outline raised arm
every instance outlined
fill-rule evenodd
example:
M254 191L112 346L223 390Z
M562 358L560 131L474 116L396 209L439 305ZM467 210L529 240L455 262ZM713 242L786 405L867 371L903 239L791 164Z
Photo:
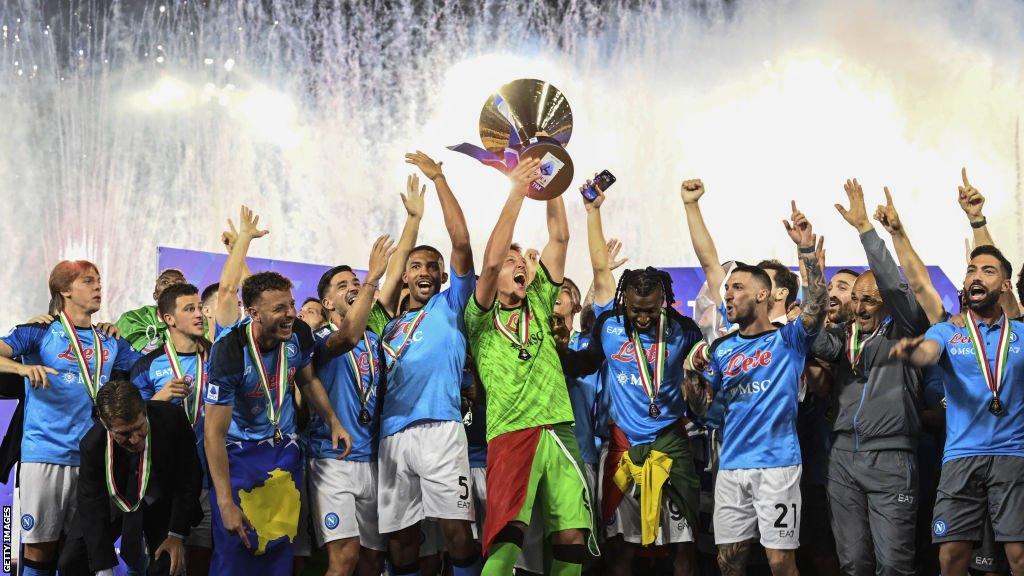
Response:
M270 231L258 229L259 217L249 208L243 205L240 210L238 233L222 271L219 284L215 317L217 324L221 326L230 326L239 320L241 313L238 304L238 292L243 280L243 274L247 269L245 259L252 239L264 237ZM229 225L234 228L229 219Z
M790 237L797 246L806 273L805 298L801 308L800 319L808 333L816 332L821 326L824 320L827 309L828 297L824 274L819 265L815 247L816 239L811 224L797 208L795 201L791 201L792 214L789 221L783 220L784 225Z
M958 186L958 201L961 208L964 212L973 231L974 246L991 245L996 245L987 227L987 221L983 213L985 198L979 191L970 184L966 172L967 168L963 167L961 172L962 180L962 186Z
M873 227L868 217L861 185L855 179L847 180L844 186L850 205L849 210L837 203L836 208L847 222L858 231L870 268L874 274L881 298L897 324L905 335L923 334L930 324L915 296L908 285L904 284L895 261ZM886 187L887 197L891 198Z
M908 283L918 303L925 313L931 325L945 320L945 310L941 297L932 283L927 268L912 245L893 202L889 188L884 188L886 199L886 205L877 207L873 218L880 223L892 236L894 249Z
M584 203L587 214L588 243L593 273L593 281L594 301L599 305L604 305L611 301L615 294L616 288L615 278L612 274L609 260L608 247L603 230L600 207L605 200L604 192L594 185L599 195L591 202L584 199ZM591 186L592 182L588 180L584 187Z
M542 251L540 261L545 268L551 280L557 284L562 282L563 278L569 238L569 228L563 198L559 197L547 201L546 216L549 239Z
M966 168L962 168L961 174L963 185L958 187L958 198L960 206L965 213L972 228L974 246L990 245L995 246L995 242L987 226L987 221L983 213L985 198L979 191L970 184L966 172ZM1004 293L1000 300L1000 304L1009 317L1018 317L1021 313L1020 304L1011 290Z
M508 256L516 223L528 188L533 180L537 178L535 172L540 163L538 159L527 159L520 163L511 173L512 187L485 248L484 260L475 289L475 300L483 309L490 309L496 298L498 277L502 266Z
M360 342L367 328L367 324L380 279L385 269L389 267L389 261L396 249L392 247L393 242L388 235L378 237L371 251L367 275L359 288L359 292L357 297L350 307L338 329L330 334L325 342L327 354L332 357L337 357L352 350Z
M442 171L441 163L437 163L421 151L415 153L406 155L406 162L417 166L427 178L434 182L440 202L445 224L452 244L451 263L452 268L458 276L463 276L473 269L473 258L468 229L462 209L450 188Z
M698 179L684 181L681 186L681 193L692 246L704 273L709 290L709 297L717 304L722 303L719 288L726 278L720 262L716 247L706 226L699 205L699 200L703 195L705 190L702 181Z
M419 228L425 209L425 186L420 186L418 176L410 175L407 180L407 191L401 197L407 213L406 221L400 238L393 255L388 263L383 282L378 293L377 299L390 316L396 314L401 293L403 272L409 255L417 242Z

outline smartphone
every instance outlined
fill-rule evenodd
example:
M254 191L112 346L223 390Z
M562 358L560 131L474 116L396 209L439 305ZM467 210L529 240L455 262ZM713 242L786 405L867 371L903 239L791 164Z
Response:
M615 176L608 170L603 170L593 180L591 185L586 187L582 192L583 197L589 202L593 202L599 195L598 188L602 192L606 191L616 180Z

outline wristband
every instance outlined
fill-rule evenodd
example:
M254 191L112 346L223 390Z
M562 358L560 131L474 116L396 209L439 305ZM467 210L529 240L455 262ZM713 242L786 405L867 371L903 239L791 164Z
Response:
M984 227L987 225L987 219L983 217L980 221L976 222L971 222L970 225L972 228L977 229Z
M804 247L802 246L798 247L800 253L803 254L813 254L817 251L814 245L813 245L808 247Z
M431 178L430 177L431 181L436 181L436 179L441 178L445 178L445 175L442 173L439 174Z
M379 287L377 283L369 282L365 282L361 285L364 286L368 286L372 287L375 291L379 290Z

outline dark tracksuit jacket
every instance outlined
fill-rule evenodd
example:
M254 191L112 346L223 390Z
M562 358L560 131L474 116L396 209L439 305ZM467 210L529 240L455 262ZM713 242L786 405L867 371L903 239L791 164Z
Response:
M902 361L889 358L890 348L902 338L922 335L929 327L927 316L902 278L896 262L877 233L873 230L861 235L861 240L889 316L878 335L862 334L862 352L855 371L848 356L849 325L845 324L823 331L814 344L814 355L832 364L834 371L832 395L836 414L828 474L828 492L839 559L844 573L853 576L913 574L917 494L916 445L921 425L919 413L922 405L921 372Z

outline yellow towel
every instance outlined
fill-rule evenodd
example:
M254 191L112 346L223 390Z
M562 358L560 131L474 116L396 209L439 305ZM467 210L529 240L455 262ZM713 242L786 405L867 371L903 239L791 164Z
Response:
M642 545L648 545L654 542L660 526L660 520L662 488L669 476L673 460L663 452L652 450L642 466L637 466L630 457L628 451L623 454L613 478L614 483L624 494L628 494L630 486L635 483L640 487L640 509L642 536Z

